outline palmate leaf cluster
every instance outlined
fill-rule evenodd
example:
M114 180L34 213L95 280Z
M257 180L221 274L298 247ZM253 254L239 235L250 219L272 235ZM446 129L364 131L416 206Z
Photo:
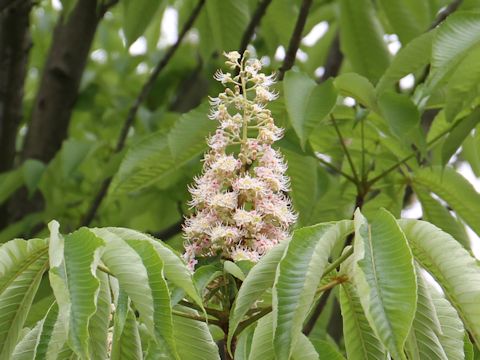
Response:
M480 355L480 265L474 254L480 231L480 193L459 168L480 176L479 94L480 64L480 5L478 1L412 0L257 1L217 0L194 1L98 0L97 4L111 6L99 24L61 148L50 161L15 157L15 165L0 176L0 359L306 359L478 359ZM265 61L266 72L277 70L279 99L270 106L277 124L287 131L278 146L288 163L292 202L300 217L290 239L279 244L257 263L205 260L191 274L182 258L181 222L189 214L187 186L201 170L201 155L207 148L205 140L217 124L208 119L208 95L216 96L220 90L211 77L224 60L218 54L240 48L250 24L256 20L249 50ZM32 38L23 101L23 114L16 140L19 155L46 61L55 23L65 21L80 1L62 1L63 11L45 0L32 7L30 28ZM310 2L302 37L318 26L327 32L313 43L302 41L293 68L281 73L294 33L299 13ZM120 132L145 83L173 47L175 51L140 102L122 146L118 146ZM162 33L162 23L185 24L198 4L202 5L188 33L177 46ZM28 208L23 217L4 216L22 191ZM412 205L423 212L414 219L400 219ZM84 218L101 193L100 204L89 221ZM256 12L263 3L266 11Z
M68 235L60 235L58 222L50 222L50 237L45 239L13 240L0 247L0 303L2 307L0 334L0 355L6 359L219 359L219 340L223 340L234 349L235 359L311 359L344 358L341 350L324 340L307 336L302 332L303 324L323 291L337 284L343 324L346 358L351 359L441 359L473 359L473 344L480 340L480 313L477 306L480 293L480 268L477 262L454 238L428 222L416 220L396 220L387 210L380 210L374 218L367 220L358 209L354 219L318 224L295 230L290 240L280 243L251 269L228 262L220 265L203 265L192 275L177 253L161 241L136 231L122 228L82 228ZM220 278L242 281L228 311L214 301L206 301L212 285ZM340 252L347 237L353 235L353 244ZM54 293L44 294L47 280ZM431 276L442 289L432 284Z

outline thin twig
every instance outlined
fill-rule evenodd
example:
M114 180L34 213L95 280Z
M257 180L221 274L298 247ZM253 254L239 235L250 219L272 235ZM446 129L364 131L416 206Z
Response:
M333 114L330 114L330 119L331 119L334 126L336 132L338 136L343 150L352 171L356 183L358 186L359 180L358 175L347 147L346 146L345 141L338 127L337 123Z
M335 269L337 269L339 266L341 264L350 256L353 254L353 246L346 251L338 258L327 267L324 271L322 275L322 277L326 276L329 273Z
M223 312L219 310L206 307L204 307L205 312L209 315L213 316L220 320L224 320L226 318L226 314ZM180 305L199 311L203 312L203 310L197 305L184 300L181 300L179 303Z
M193 25L206 1L204 0L199 0L183 27L176 42L170 47L163 58L156 66L131 107L125 120L116 144L115 153L120 152L124 147L127 138L128 132L134 121L138 110L140 106L144 101L150 92L156 80L161 72L170 61L186 35ZM81 223L81 226L88 226L94 218L96 213L107 193L112 180L112 178L104 180L87 213Z
M324 309L328 300L330 293L333 289L327 289L321 296L310 317L307 322L304 326L302 332L307 336L310 334L314 327L317 321Z
M455 0L446 7L441 11L439 13L433 23L430 25L429 30L433 29L443 22L449 15L456 11L461 4L463 0Z
M399 167L409 160L416 156L416 152L412 152L411 154L405 157L401 160L377 176L372 179L368 181L368 187L370 187L385 176ZM447 129L443 131L436 136L427 143L427 149L435 143L444 136L456 128L459 124L463 122L465 118L461 120L456 122L451 126Z
M223 325L222 324L220 321L213 319L208 318L208 319L204 317L192 314L189 314L174 310L172 310L172 314L178 316L193 320L200 321L205 323L212 324L219 326Z
M151 233L151 235L158 239L165 241L182 231L183 217L182 215L182 219L163 230L157 232Z
M344 172L325 160L321 158L317 157L317 160L333 171L341 175L351 182L355 184L356 184L356 182L354 178Z
M98 264L97 267L97 269L111 276L115 277L115 275L106 267L100 264Z
M368 171L366 170L365 163L365 139L364 126L365 118L361 118L363 119L360 119L361 125L360 123L361 129L361 153L362 151L361 160L361 178L362 184L364 183L368 175Z
M427 32L434 29L444 21L445 21L447 17L457 10L461 4L463 0L453 0L450 4L441 11L439 13L435 19L429 27L428 26ZM429 63L417 80L412 90L413 92L417 86L425 82L429 74L431 67Z
M259 319L266 315L272 311L272 307L269 306L264 308L260 311L251 317L241 322L238 326L235 332L235 336L237 335L247 327ZM316 293L317 297L320 293L327 291L331 289L337 285L344 282L348 280L346 276L340 276L333 279L333 280L317 289Z
M244 329L256 321L260 319L272 311L272 306L271 308L270 306L263 309L259 312L251 317L245 320L239 324L234 334L234 336L236 336L240 334Z
M328 52L325 64L325 71L321 77L318 81L318 83L321 83L332 77L336 77L340 69L343 59L343 54L340 48L340 41L339 32L338 30L330 46L329 52Z
M316 295L322 294L310 317L308 321L305 325L302 331L307 337L313 329L317 321L326 305L332 289L337 285L343 283L349 279L344 275L335 278L327 284L317 289Z
M254 34L256 29L259 25L262 19L266 12L267 7L269 6L272 0L261 0L258 6L253 14L251 19L242 37L239 49L239 52L242 56L251 40Z
M294 30L292 34L286 54L282 65L279 70L278 75L278 80L283 80L286 71L290 70L294 64L298 48L299 48L302 37L302 35L306 22L309 10L312 4L312 0L303 0Z

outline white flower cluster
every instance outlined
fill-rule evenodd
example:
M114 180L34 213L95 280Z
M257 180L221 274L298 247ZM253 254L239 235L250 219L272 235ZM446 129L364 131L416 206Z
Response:
M289 235L289 229L296 219L289 200L285 194L289 189L289 179L285 176L286 166L280 153L271 147L272 143L280 139L284 131L275 125L270 111L266 108L266 104L276 98L277 94L270 90L270 86L274 84L274 77L259 72L262 67L259 60L242 58L238 52L226 53L228 67L239 75L219 71L213 77L227 88L216 98L210 98L212 109L209 117L219 122L219 126L216 131L208 140L209 152L205 154L203 170L203 174L195 179L195 184L189 189L192 196L190 204L195 213L187 219L183 228L186 240L184 256L192 270L197 262L196 258L220 255L225 259L258 261L265 252Z

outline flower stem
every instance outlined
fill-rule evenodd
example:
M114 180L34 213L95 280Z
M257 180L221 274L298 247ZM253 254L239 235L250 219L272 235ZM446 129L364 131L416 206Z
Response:
M220 321L213 319L207 318L200 316L192 314L189 314L174 310L172 310L172 314L177 316L193 320L204 322L209 324L213 324L219 326L223 325L222 324Z

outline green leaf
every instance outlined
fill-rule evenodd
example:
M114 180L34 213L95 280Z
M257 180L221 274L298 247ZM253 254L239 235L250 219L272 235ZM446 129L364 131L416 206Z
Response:
M57 360L71 357L75 358L75 355L67 343L68 333L64 330L68 327L67 318L58 312L58 303L56 307L52 307L45 321L44 328L40 340L37 352L38 356L38 359ZM44 355L43 353L43 346L48 345ZM50 323L54 321L55 317L55 322L52 329Z
M480 267L472 256L456 241L449 235L433 225L423 221L407 220L400 220L399 223L409 241L411 248L416 260L435 278L444 291L447 298L457 310L464 323L477 343L480 339L480 314L478 304L480 300Z
M172 128L168 135L168 145L175 161L175 162L182 163L191 159L201 153L206 149L206 136L210 133L214 131L218 123L210 119L206 115L206 106L199 106L198 108L181 116Z
M480 47L478 46L469 52L452 74L448 81L446 93L445 115L448 122L452 121L474 98L478 96L477 88L480 80L480 67L477 66L480 61Z
M154 316L155 308L153 292L151 288L149 276L149 271L144 264L141 256L128 244L126 240L118 236L103 229L98 229L95 233L106 242L105 250L102 256L102 260L118 281L120 290L128 294L134 305L140 314L140 319L145 325L151 336L155 335Z
M19 168L14 170L0 174L0 205L11 196L10 195L14 193L17 189L21 187L23 183L23 177L21 168Z
M432 71L451 66L461 60L471 48L480 43L480 40L477 35L480 31L480 12L456 12L450 16L440 26L434 38L432 54Z
M453 129L448 135L443 143L442 150L442 165L447 164L450 159L460 147L465 139L476 126L480 121L480 109L476 109L469 115L465 118L460 120L460 124Z
M479 236L480 234L480 225L477 214L480 214L480 194L476 192L472 184L461 175L453 169L449 167L433 167L421 169L415 172L413 178L414 184L423 186L443 199Z
M108 275L97 270L97 277L100 282L100 286L98 296L97 295L96 311L90 319L88 326L90 336L89 343L89 347L90 357L93 359L97 357L103 359L107 359L108 341L108 333L112 300L111 299Z
M27 333L16 346L12 354L13 355L7 359L14 360L30 360L35 358L36 353L36 349L43 324L43 321L39 321L34 328L27 332Z
M340 303L343 322L343 327L346 352L349 360L361 360L365 359L380 360L385 360L387 356L384 347L375 334L368 321L363 310L358 293L354 285L349 281L341 283L340 294ZM341 273L350 277L354 275L352 267L353 263L352 259L348 259L341 265Z
M467 136L463 143L462 148L462 152L461 154L462 158L466 160L470 165L474 174L478 177L480 177L480 132L475 132L477 133ZM1 243L1 236L0 241Z
M394 358L405 359L403 347L414 318L417 298L416 287L417 287L412 255L407 243L405 236L393 216L382 208L370 223L363 217L358 209L355 213L355 225L354 258L356 262L353 279L358 291L361 303L370 324L378 337Z
M253 335L255 328L257 324L247 327L237 338L235 349L234 359L243 360L247 360L250 352Z
M415 360L430 359L449 360L440 342L439 337L441 330L440 324L434 306L432 299L429 294L428 287L420 272L420 268L417 268L418 299L416 312L415 316L406 345L406 349L409 359Z
M332 343L326 340L314 340L313 343L317 352L320 356L320 360L345 360L345 358L337 349Z
M96 233L101 237L106 236L108 237L113 235L123 239L148 241L152 244L162 260L164 264L164 270L166 278L174 284L184 290L199 306L203 306L201 298L193 282L192 275L179 255L167 245L160 241L150 236L134 230L123 228L112 228L94 229L91 230Z
M59 233L59 224L54 221L49 224L50 234L50 242L49 253L50 261L49 280L58 303L60 313L68 318L68 343L79 357L88 358L88 349L89 335L88 324L89 320L96 310L96 297L99 287L99 281L96 275L96 269L104 242L87 229L83 228L63 237Z
M441 344L449 360L463 360L468 358L464 352L464 334L465 332L463 324L456 310L438 290L430 286L429 290L440 325L441 331L438 336Z
M378 112L378 108L375 95L375 90L371 82L366 78L358 74L354 73L345 73L337 77L334 81L334 85L340 94L351 97L357 100L359 103L368 108Z
M291 187L291 191L290 195L295 209L299 214L299 218L297 222L298 226L306 225L310 225L313 210L318 203L319 191L318 160L311 156L304 156L292 151L286 150L286 149L282 151L288 164L287 173L290 179Z
M273 314L271 313L266 315L259 320L254 332L253 337L250 353L249 360L271 360L275 359L275 351L273 345Z
M179 168L195 157L202 153L207 147L205 139L217 124L208 118L206 106L201 106L182 116L174 126L169 134L165 135L163 131L151 134L130 147L112 181L111 194L122 194L144 188L170 176ZM185 143L183 138L190 142Z
M228 346L230 346L233 335L237 329L238 325L252 305L256 302L265 291L273 286L278 263L282 257L288 244L288 240L284 240L269 251L251 270L240 288L230 313L228 337Z
M245 279L245 275L241 269L233 262L229 261L225 261L224 264L224 268L225 272L230 274L242 281L246 280Z
M218 52L236 50L240 43L242 35L249 22L249 10L247 1L223 0L210 0L205 3L205 8L199 19L199 28L202 54L205 60L211 55L213 51L217 50Z
M431 55L433 38L435 30L433 30L419 36L411 41L404 47L402 47L393 59L391 63L379 81L376 88L378 95L386 91L395 91L395 85L400 79L409 74L414 73L429 63Z
M405 95L403 95L391 92L384 92L379 98L379 106L387 123L393 134L406 143L414 142L419 147L426 147L420 126L420 114L417 108L410 98Z
M22 164L22 169L24 180L23 180L28 190L30 196L33 194L37 188L43 173L45 171L46 167L44 163L38 160L32 159L28 159Z
M206 265L198 268L193 275L194 282L198 290L199 294L203 295L205 289L208 284L215 279L220 276L222 276L222 272L216 266L212 265Z
M302 148L304 149L308 137L319 124L331 111L336 104L337 95L332 83L332 80L328 80L319 85L304 73L290 71L286 73L283 83L286 109L289 115L290 121L300 141Z
M466 249L470 249L470 241L464 226L455 218L451 214L440 202L435 199L427 192L421 188L415 187L415 193L422 206L423 220L428 221L448 233L463 245Z
M465 331L464 336L464 355L465 355L464 359L467 360L474 360L475 352L473 345L470 340L469 337L469 336Z
M158 253L150 242L139 240L127 240L127 243L139 254L148 273L148 283L152 293L154 309L154 323L156 336L157 336L165 341L170 351L170 358L178 358L173 332L173 326L172 313L169 290L166 282L163 276L163 269L164 265Z
M180 359L185 360L202 360L207 359L216 360L220 360L218 348L211 335L207 325L205 323L198 321L177 316L173 316L174 322L175 338Z
M439 27L435 35L432 47L431 71L426 83L427 92L431 92L453 71L457 68L459 64L467 55L471 50L480 44L480 40L476 35L480 30L480 12L475 12L457 12L448 17Z
M355 71L369 79L372 83L376 83L389 65L389 54L383 39L383 32L376 16L371 2L367 0L340 0L340 17L339 21L341 30L340 35L342 52L344 53Z
M90 142L82 141L75 139L68 139L63 143L60 155L61 156L62 172L64 178L67 178L73 174L73 173L79 166L87 156L92 148L93 144Z
M319 355L316 350L314 346L309 339L309 338L302 333L298 338L297 344L293 350L292 355L292 360L319 360Z
M48 246L46 240L38 239L32 239L28 241L22 240L13 240L5 244L0 247L0 310L0 353L0 358L8 359L11 355L20 336L24 323L43 274L48 268Z
M134 43L144 32L156 14L159 8L164 4L164 0L122 0L123 8L123 28L127 42L128 47Z
M302 328L303 323L313 303L317 288L320 282L322 274L328 263L328 259L335 245L341 241L353 230L351 221L346 220L335 223L320 224L295 230L286 252L278 266L277 277L273 291L274 337L276 359L288 359L292 352Z
M406 0L401 2L389 0L380 0L379 3L386 15L388 21L392 27L394 33L398 35L403 45L405 45L411 40L426 30L427 30L432 20L430 17L430 9L427 1Z
M111 360L143 360L142 351L142 346L137 322L134 314L132 310L128 307L126 314L125 322L124 326L120 327L116 320L114 324L114 331L111 354Z
M45 316L45 318L41 320L42 325L41 328L35 353L35 357L32 358L36 360L47 359L47 355L50 344L57 339L53 337L55 326L58 320L58 306L55 301L50 308ZM62 340L60 341L65 343L66 337L66 333Z

